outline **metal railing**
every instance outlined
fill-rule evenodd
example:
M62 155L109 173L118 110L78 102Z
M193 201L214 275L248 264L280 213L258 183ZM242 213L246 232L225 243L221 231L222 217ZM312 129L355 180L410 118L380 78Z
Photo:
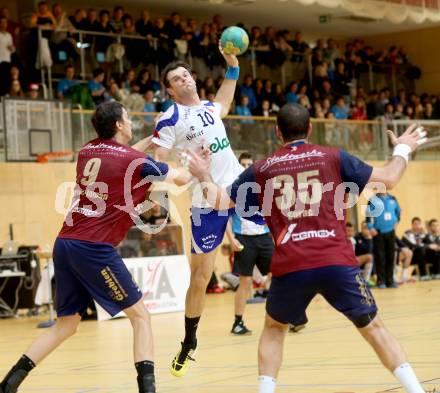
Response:
M17 100L6 99L0 109L0 152L0 161L9 160L35 160L36 153L69 150L76 153L88 141L97 137L91 121L93 110L83 110L77 107L71 109L67 102L52 100L41 100L37 101L21 99ZM391 150L386 132L389 128L399 135L414 121L428 129L429 142L418 151L414 158L418 160L440 160L440 121L429 121L397 120L387 124L380 120L369 121L312 119L313 129L310 140L313 143L341 148L365 160L387 160ZM280 146L275 134L276 117L251 117L230 115L223 119L229 140L235 153L239 154L244 151L248 151L258 159L268 155ZM157 113L129 112L132 122L133 144L152 133L154 129L154 120Z

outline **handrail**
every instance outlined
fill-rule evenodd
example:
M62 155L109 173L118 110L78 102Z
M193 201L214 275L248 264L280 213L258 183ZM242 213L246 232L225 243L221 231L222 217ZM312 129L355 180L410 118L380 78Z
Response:
M330 123L353 124L360 124L364 125L368 124L373 125L379 125L383 124L383 121L377 120L353 120L349 119L343 120L331 120L327 119L311 118L312 123ZM261 116L250 116L232 115L228 115L223 119L230 120L246 120L265 121L269 121L276 122L276 116L267 117ZM160 112L134 112L128 112L128 116L157 116ZM78 110L80 109L72 109L72 114L93 114L95 110L86 109Z

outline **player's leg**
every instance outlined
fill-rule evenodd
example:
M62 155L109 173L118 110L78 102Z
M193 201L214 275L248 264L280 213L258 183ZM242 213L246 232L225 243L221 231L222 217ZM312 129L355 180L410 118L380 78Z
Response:
M234 256L234 262L240 276L240 284L235 294L235 319L231 331L231 333L238 335L244 335L252 333L245 325L243 319L247 299L248 299L250 291L252 291L253 272L258 255L258 250L255 246L253 236L242 236L237 234L236 236L238 241L244 246L243 250L235 253Z
M246 307L246 302L252 289L252 275L250 276L240 275L240 283L238 288L235 293L234 304L235 319L231 331L231 333L238 335L242 335L251 334L251 332L245 325L243 319L244 312Z
M217 211L210 211L206 212L204 209L193 207L191 212L192 228L192 245L190 285L187 291L185 305L185 335L181 349L173 359L171 366L171 374L177 377L183 376L186 372L190 360L194 360L193 355L197 346L197 338L196 333L205 302L206 289L214 270L215 260L217 253L217 248L221 244L225 232L228 219L228 215Z
M194 360L193 356L197 346L197 330L205 302L206 289L214 270L215 261L217 249L205 254L192 254L191 259L191 271L190 284L186 294L185 309L185 336L181 345L181 349L174 358L171 365L171 374L177 377L183 376L186 372L190 361Z
M312 270L306 270L287 274L277 277L273 277L266 304L266 316L264 328L260 339L258 353L260 393L272 393L275 391L276 379L282 361L284 337L288 329L288 324L298 325L307 323L306 310L310 302L316 294L316 286L314 280L314 274Z
M123 310L130 320L133 329L134 353L134 361L138 376L137 377L139 392L142 393L155 393L155 388L154 365L153 337L149 312L148 312L142 299L130 307Z
M31 370L67 339L73 335L76 331L81 318L77 313L77 315L61 317L57 320L56 324L37 338L32 343L18 361L12 368L0 384L0 393L15 393L20 385Z
M153 341L149 315L142 301L142 294L121 258L111 245L76 241L78 245L70 251L73 256L76 275L91 296L113 317L124 310L129 318L133 328L134 352L134 364L137 371L137 377L139 393L155 393L153 353ZM80 258L80 254L87 257Z
M367 326L358 328L359 332L372 347L383 364L400 382L408 393L425 393L419 382L411 366L408 362L405 354L402 348L397 341L386 328L380 318L377 315Z
M0 384L0 393L15 393L20 385L31 370L68 338L74 334L80 321L80 316L85 310L91 298L84 287L74 274L69 265L70 259L69 250L63 240L58 239L55 243L53 252L54 258L55 279L58 284L56 288L57 294L57 311L58 319L55 325L34 340L23 355L6 376Z
M273 393L275 390L277 376L282 363L284 339L288 328L288 324L283 324L276 321L266 314L265 325L259 341L258 354L259 382L259 393Z
M407 362L405 354L399 344L386 329L380 320L377 315L377 309L374 298L361 272L357 267L344 266L329 266L331 267L319 269L322 276L322 283L320 291L327 301L335 308L349 318L363 336L371 345L386 368L390 370L403 385L408 393L424 393L411 367Z

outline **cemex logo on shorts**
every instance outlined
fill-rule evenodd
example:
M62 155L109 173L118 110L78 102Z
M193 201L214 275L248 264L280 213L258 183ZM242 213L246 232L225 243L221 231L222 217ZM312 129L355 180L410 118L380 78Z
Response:
M107 266L101 270L101 275L102 275L104 279L106 284L110 290L109 295L112 299L116 301L120 301L124 300L128 296L111 270L111 269Z

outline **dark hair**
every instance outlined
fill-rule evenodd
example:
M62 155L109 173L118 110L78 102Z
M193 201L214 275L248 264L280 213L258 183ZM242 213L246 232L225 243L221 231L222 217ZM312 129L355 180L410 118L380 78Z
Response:
M192 69L190 65L182 61L175 61L177 62L172 62L170 63L162 70L161 75L161 80L165 87L170 87L170 84L167 78L169 72L173 71L178 68L181 67L185 68L190 74L192 71Z
M428 223L428 226L431 226L432 224L437 222L439 220L435 219L430 219Z
M247 159L253 159L252 155L248 152L242 152L239 157L238 160L240 162L242 161L240 160Z
M99 16L101 19L103 15L107 15L110 16L110 12L108 10L104 9L103 9L99 12Z
M40 0L37 4L38 8L39 7L42 5L47 5L47 1L43 0L41 2Z
M116 5L113 10L113 12L122 11L124 11L124 8L122 6Z
M66 71L71 68L75 69L73 68L75 67L71 64L66 64L64 67L64 71Z
M277 125L283 137L286 142L291 140L304 138L307 137L308 132L310 123L310 115L307 109L301 105L297 104L290 103L283 106L280 110L277 115Z
M99 105L96 109L93 115L92 119L92 123L99 137L103 139L109 139L114 137L116 133L115 127L117 122L122 120L124 106L120 103L116 101L112 101L108 102L105 102Z
M354 228L354 225L350 222L346 222L346 228Z
M421 221L420 217L413 217L411 221L411 223L414 223L416 221L422 222Z
M93 78L95 78L100 75L105 73L103 69L101 68L97 68L93 70Z

